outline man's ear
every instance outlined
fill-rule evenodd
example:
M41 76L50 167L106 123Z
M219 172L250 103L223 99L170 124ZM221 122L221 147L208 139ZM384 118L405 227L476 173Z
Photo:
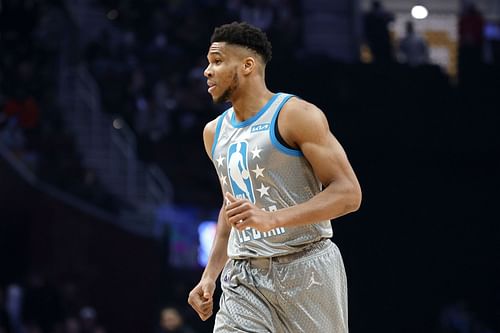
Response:
M255 70L256 64L255 58L253 57L247 57L244 59L243 66L243 74L246 75L250 74L251 72Z

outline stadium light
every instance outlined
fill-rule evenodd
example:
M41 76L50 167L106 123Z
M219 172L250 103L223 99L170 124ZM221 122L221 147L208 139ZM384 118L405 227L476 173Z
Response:
M421 5L415 5L411 10L411 14L413 18L418 19L423 19L427 18L428 14L428 12L427 8Z

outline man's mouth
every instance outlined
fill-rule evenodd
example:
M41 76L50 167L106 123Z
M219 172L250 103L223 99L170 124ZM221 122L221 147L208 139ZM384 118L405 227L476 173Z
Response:
M207 82L208 87L208 91L209 93L213 91L214 90L216 86L215 83L211 82Z

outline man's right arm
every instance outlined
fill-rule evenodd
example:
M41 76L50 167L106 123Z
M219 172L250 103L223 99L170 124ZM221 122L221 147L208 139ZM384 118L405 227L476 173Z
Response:
M217 228L215 238L206 268L202 276L202 279L207 278L216 280L227 260L227 245L231 227L226 221L225 206L225 200L223 200L223 204L218 217ZM206 124L203 134L203 139L207 155L211 158L217 122L218 118Z
M198 314L203 321L207 320L213 313L213 296L216 286L216 281L228 258L227 255L227 247L229 235L231 229L225 218L225 214L223 208L220 211L218 220L216 233L214 241L207 265L203 273L200 281L192 290L189 294L188 302Z
M227 260L227 246L231 227L227 222L224 207L225 201L219 213L215 238L213 244L207 265L203 273L200 281L189 294L188 302L198 314L202 320L206 320L213 314L213 296L215 289L217 279ZM207 153L211 158L211 151L214 140L216 119L206 125L203 133L205 148Z
M227 252L227 248L229 236L231 228L227 222L225 216L225 211L223 206L219 213L215 237L210 254L207 265L202 275L202 280L206 280L215 281L218 277L228 259Z

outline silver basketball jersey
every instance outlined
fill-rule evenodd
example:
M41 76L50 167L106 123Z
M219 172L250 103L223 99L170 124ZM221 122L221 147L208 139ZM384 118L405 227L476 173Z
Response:
M282 107L293 95L279 93L274 95L256 115L242 122L236 119L234 109L230 108L218 117L212 152L212 159L220 180L223 193L230 192L237 198L246 199L265 211L274 211L305 202L321 191L321 183L314 174L311 166L300 150L292 149L283 145L277 138L275 131L277 118ZM280 227L267 232L261 232L252 228L240 231L232 227L228 244L228 254L229 258L269 257L278 256L299 251L308 244L332 236L332 228L329 219L321 222L297 227Z

